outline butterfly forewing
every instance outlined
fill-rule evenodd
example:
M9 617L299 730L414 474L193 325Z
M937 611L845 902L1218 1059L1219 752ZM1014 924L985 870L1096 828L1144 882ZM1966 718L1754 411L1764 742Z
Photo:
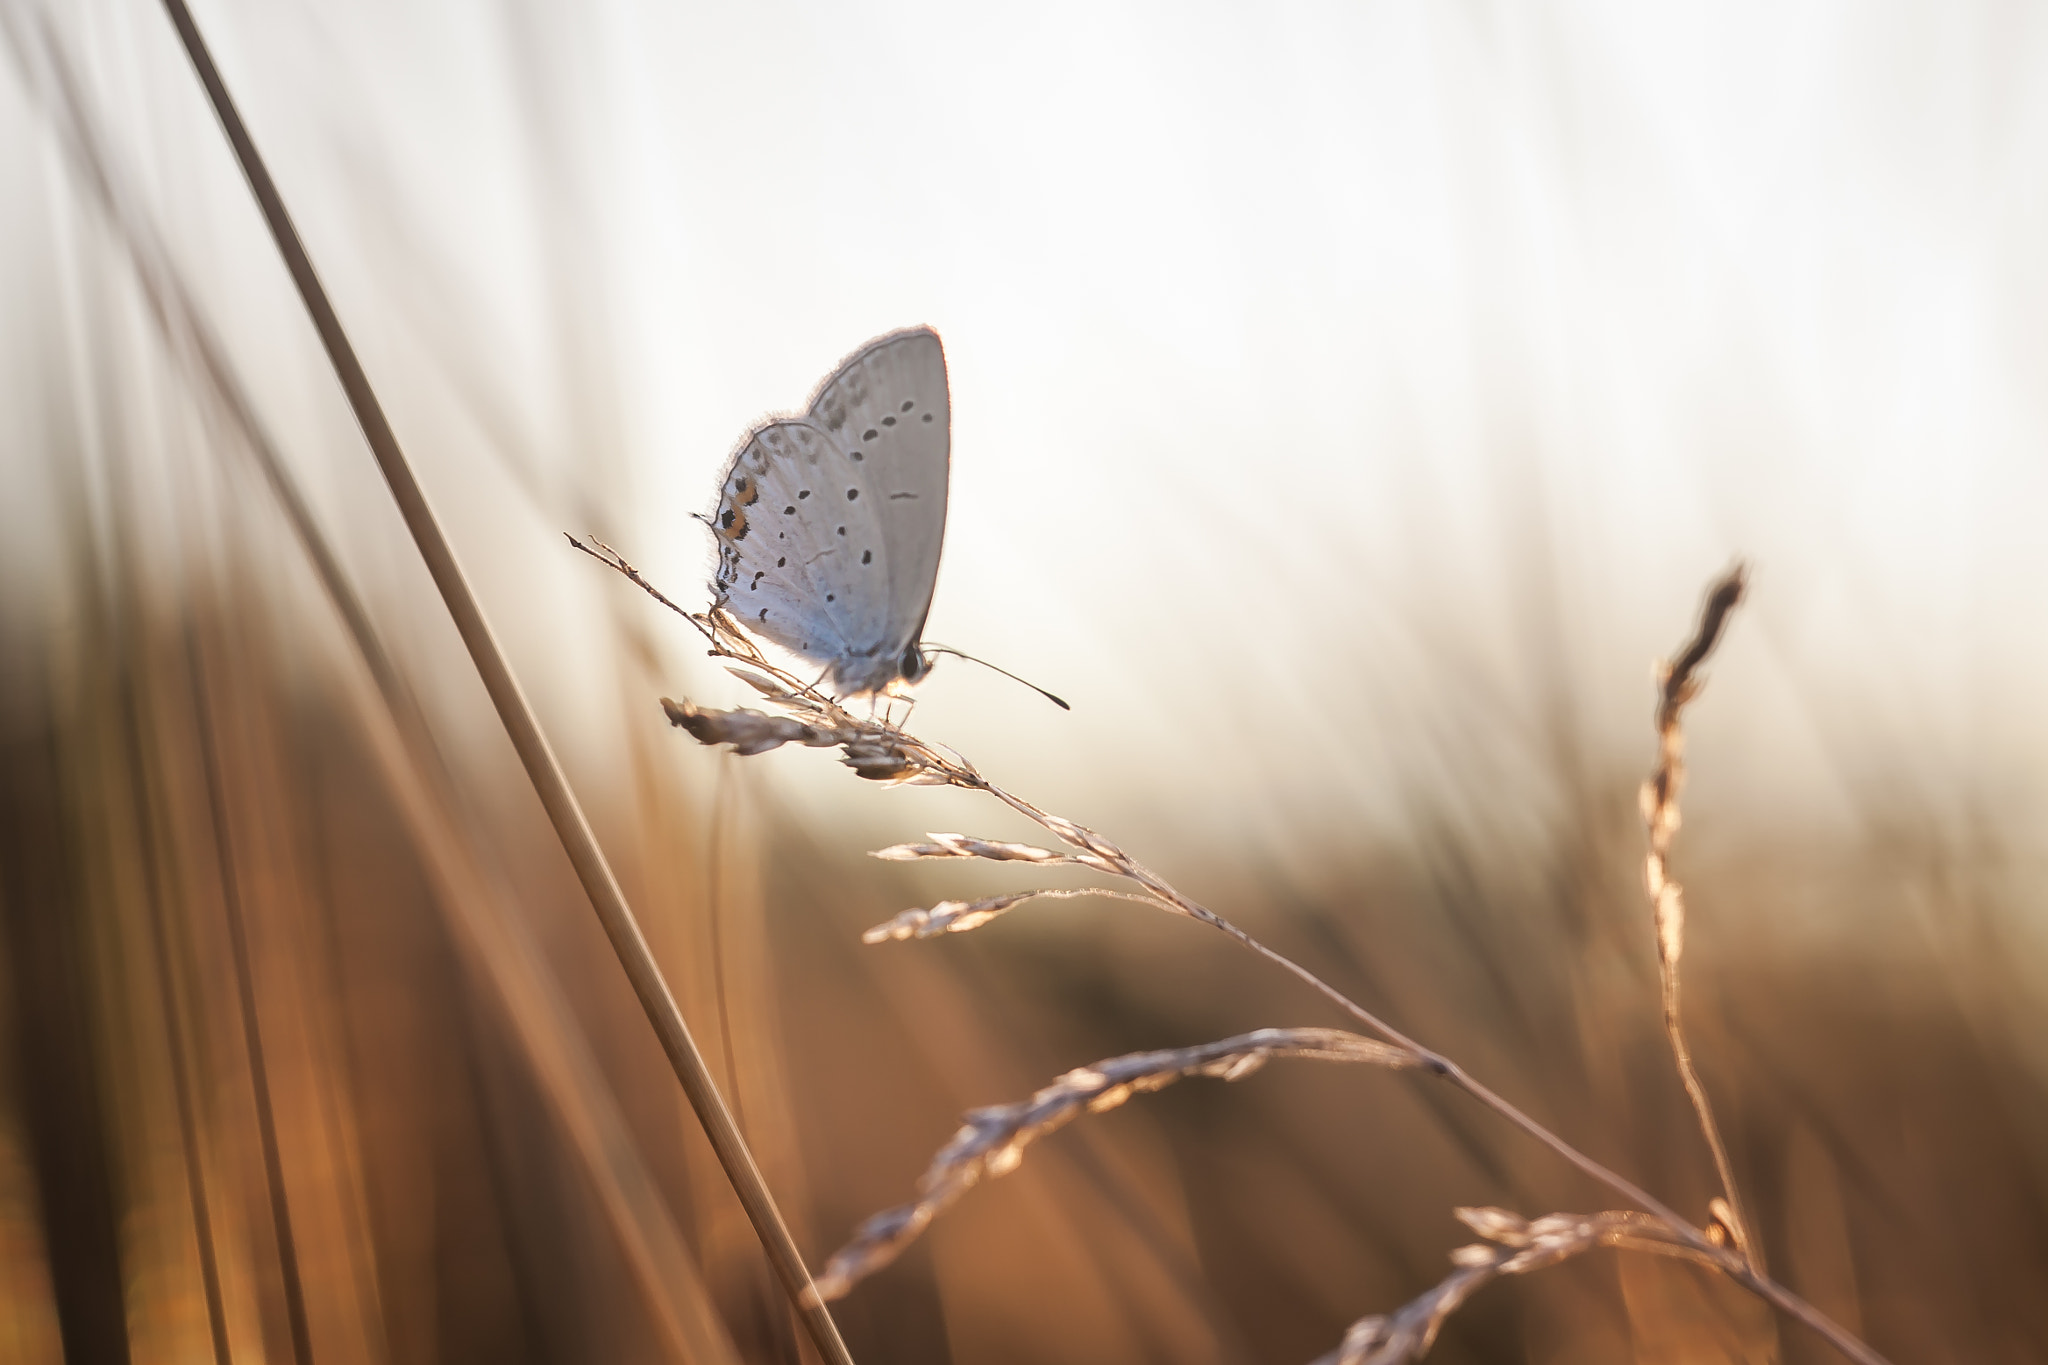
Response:
M820 389L810 408L811 418L858 453L888 546L890 619L898 629L896 652L918 640L930 606L945 528L950 456L950 403L945 359L938 335L926 327L883 336L849 358Z

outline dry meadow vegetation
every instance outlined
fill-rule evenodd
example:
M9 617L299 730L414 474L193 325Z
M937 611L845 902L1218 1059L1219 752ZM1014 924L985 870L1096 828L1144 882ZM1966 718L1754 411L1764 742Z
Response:
M1165 839L1134 857L1106 832L1124 815L1168 830L1199 761L1080 825L1039 809L943 746L816 698L714 620L697 621L754 687L700 668L725 695L688 702L664 666L685 626L607 576L608 713L561 742L568 768L666 978L857 1360L893 1362L1385 1362L1434 1338L1431 1362L1831 1361L1843 1356L1798 1317L1804 1305L1896 1363L2036 1361L2048 1327L2048 1105L2035 968L2018 958L2048 903L1993 795L1961 817L1905 782L1863 791L1824 836L1722 806L1676 839L1682 708L1743 584L1727 577L1627 747L1478 705L1458 719L1468 745L1538 756L1520 777L1417 798L1405 838ZM57 131L82 239L49 365L21 382L11 534L33 529L28 571L0 586L0 1360L55 1361L796 1361L813 1357L759 1243L416 565L395 571L413 604L358 592L240 379L108 161L56 49L8 8L10 55ZM788 797L773 768L823 762L830 748L873 784L835 821ZM927 835L891 782L952 786L975 833ZM1266 743L1311 746L1348 704L1334 679L1328 714L1265 716ZM1533 696L1573 685L1557 654L1533 654L1518 678ZM1477 695L1446 661L1445 696Z

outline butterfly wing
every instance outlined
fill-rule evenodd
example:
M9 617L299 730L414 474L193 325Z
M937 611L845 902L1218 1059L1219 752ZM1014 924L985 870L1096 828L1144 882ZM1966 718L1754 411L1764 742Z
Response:
M818 390L805 417L773 420L750 434L728 465L713 526L720 549L713 599L753 632L829 670L842 693L876 692L902 676L905 651L919 640L931 601L944 530L950 460L950 405L943 352L935 332L920 328L880 337L843 362Z
M713 526L720 548L714 600L756 634L840 674L850 661L881 657L893 642L885 532L858 462L836 437L808 418L772 421L751 434L729 464Z
M945 360L939 337L929 328L916 328L879 337L847 359L819 389L808 410L811 420L840 441L866 476L862 496L872 498L886 547L889 585L887 642L880 654L894 664L921 636L932 598L945 529L950 465L950 400Z

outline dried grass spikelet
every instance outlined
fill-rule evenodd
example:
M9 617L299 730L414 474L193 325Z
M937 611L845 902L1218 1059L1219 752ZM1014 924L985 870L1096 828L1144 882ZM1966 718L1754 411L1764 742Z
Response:
M1200 1075L1235 1080L1252 1073L1273 1056L1364 1063L1400 1069L1418 1063L1408 1051L1345 1031L1321 1028L1268 1029L1184 1048L1126 1054L1069 1071L1024 1102L973 1110L950 1142L937 1153L918 1185L919 1199L870 1217L828 1262L814 1283L818 1300L840 1298L861 1279L889 1264L936 1216L984 1178L1004 1175L1020 1164L1024 1148L1082 1114L1104 1112L1138 1093L1157 1090L1184 1077Z
M692 614L667 597L614 549L593 536L588 543L568 535L568 544L616 571L693 626L709 642L711 656L734 661L727 669L786 713L779 716L749 709L717 710L664 698L662 705L671 722L706 745L731 744L738 755L756 755L790 743L842 749L842 761L863 778L900 784L986 787L968 762L914 738L882 718L856 718L833 698L781 668L721 609Z
M1683 712L1705 684L1699 670L1711 658L1747 588L1747 567L1737 562L1709 587L1693 633L1675 657L1659 668L1655 727L1658 743L1656 764L1640 792L1640 807L1648 838L1643 870L1655 928L1664 1023L1675 1064L1715 1164L1724 1194L1713 1202L1708 1235L1724 1234L1753 1270L1764 1270L1763 1251L1753 1235L1731 1159L1708 1095L1691 1056L1682 1025L1679 966L1684 946L1686 916L1683 889L1670 870L1671 847L1681 824L1679 796L1685 780Z
M1156 907L1157 901L1150 896L1102 888L1070 888L1062 889L1034 889L988 897L972 901L943 901L929 908L907 909L888 921L863 932L862 941L868 944L934 937L943 933L969 931L988 923L1019 903L1034 899L1067 899L1093 897L1128 900Z
M1017 904L1037 896L1072 896L1086 893L1078 891L1026 891L968 901L943 901L929 908L914 908L903 911L888 921L862 932L862 942L867 944L927 938L946 932L964 932L986 924Z
M1682 822L1678 797L1685 778L1682 714L1705 684L1698 672L1715 651L1731 616L1747 592L1747 566L1737 562L1708 588L1693 635L1682 645L1678 654L1658 669L1658 703L1654 720L1659 745L1655 767L1639 792L1639 806L1647 831L1646 888L1653 905L1660 962L1667 976L1674 972L1683 950L1684 907L1681 887L1669 874L1669 851Z
M954 859L979 859L995 861L1017 861L1048 865L1077 865L1120 876L1122 868L1097 852L1070 854L1019 843L990 840L955 833L933 832L926 836L930 842L900 844L874 851L870 856L887 861L912 861Z
M870 856L887 861L919 861L965 859L1028 863L1043 866L1075 866L1120 877L1128 876L1128 861L1106 842L1065 820L1057 823L1088 839L1088 843L1055 828L1078 848L1107 851L1067 853L1020 843L991 840L955 833L931 832L927 842L899 844L873 851ZM1066 899L1089 896L1127 900L1160 908L1177 909L1149 891L1135 892L1100 888L1033 889L967 901L944 901L927 909L910 909L863 933L863 941L870 944L962 932L982 926L1021 902L1033 899Z
M1449 1254L1455 1269L1429 1290L1392 1313L1368 1316L1351 1325L1338 1349L1320 1358L1314 1365L1399 1365L1427 1354L1444 1322L1478 1290L1499 1277L1532 1272L1600 1247L1613 1247L1696 1260L1705 1260L1674 1228L1652 1215L1627 1210L1587 1214L1552 1214L1531 1221L1505 1209L1457 1208L1456 1216L1486 1241L1458 1247Z
M885 725L855 721L835 709L789 706L795 714L775 715L747 708L724 710L699 708L690 702L662 698L662 705L671 722L705 745L730 744L734 753L748 757L794 743L810 747L839 747L842 751L842 762L862 778L908 785L956 785L957 777L922 744Z
M831 747L854 738L832 727L823 727L750 709L704 710L685 700L680 703L664 697L661 703L672 724L682 728L705 745L732 744L734 753L745 756L768 752L786 743L797 743L812 747Z

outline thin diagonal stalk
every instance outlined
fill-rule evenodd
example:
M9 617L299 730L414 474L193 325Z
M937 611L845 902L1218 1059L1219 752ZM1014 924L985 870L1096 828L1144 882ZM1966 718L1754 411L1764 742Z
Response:
M292 221L183 0L163 2L226 135L386 482L547 814L681 1084L793 1303L822 1355L832 1365L853 1365L829 1313L807 1295L809 1272L659 970L646 939L406 457L299 238Z
M1714 1247L1706 1235L1639 1186L1581 1152L1482 1083L1449 1058L1422 1045L1288 957L1270 948L1229 920L1188 897L1101 834L1046 811L988 779L963 757L945 752L879 721L861 722L765 658L715 610L701 618L677 605L602 541L588 547L571 536L568 543L609 566L706 635L713 656L737 659L769 676L758 680L733 670L782 704L802 707L817 723L794 726L809 733L800 741L809 744L843 744L873 735L889 749L894 775L922 769L936 780L988 793L1083 854L1086 865L1137 884L1155 904L1218 929L1259 956L1289 972L1384 1039L1414 1054L1420 1067L1461 1088L1594 1179L1695 1239L1701 1250ZM723 729L691 730L702 743L734 742L736 735ZM667 703L672 721L687 726L695 709ZM770 748L797 737L783 732L760 748ZM715 713L727 720L752 713ZM768 690L771 682L787 690Z
M1070 855L954 835L934 835L932 845L905 845L883 852L890 857L972 857L1085 866L1135 884L1160 908L1203 922L1296 977L1384 1039L1412 1054L1418 1066L1453 1084L1588 1175L1669 1225L1676 1241L1788 1315L1798 1319L1859 1365L1885 1365L1884 1358L1808 1303L1755 1268L1746 1256L1721 1244L1633 1182L1583 1153L1476 1079L1449 1058L1423 1046L1294 961L1259 942L1240 927L1183 894L1098 832L1043 810L986 779L967 759L878 720L861 721L769 661L716 610L701 617L684 613L606 546L587 547L575 543L681 614L711 642L713 656L739 660L746 666L730 670L792 714L781 718L748 711L707 712L685 703L664 702L671 720L705 744L731 743L741 753L762 753L786 743L842 747L848 764L863 776L892 781L952 785L988 793L1077 851Z

